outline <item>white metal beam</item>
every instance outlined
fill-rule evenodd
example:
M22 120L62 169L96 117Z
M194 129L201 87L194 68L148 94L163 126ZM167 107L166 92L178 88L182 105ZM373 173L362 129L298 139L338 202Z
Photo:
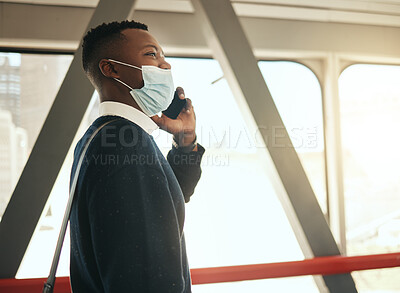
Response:
M327 187L329 196L330 228L340 248L342 254L346 255L346 236L345 205L343 179L341 132L340 113L338 81L341 71L338 57L334 54L331 54L325 59L323 80L321 85L322 89L323 103L325 143L327 175Z

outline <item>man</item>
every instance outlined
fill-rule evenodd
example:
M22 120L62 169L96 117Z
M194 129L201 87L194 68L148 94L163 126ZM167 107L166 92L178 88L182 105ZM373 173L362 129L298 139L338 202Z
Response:
M166 61L161 47L148 31L146 25L131 20L100 25L87 33L83 42L83 68L100 95L100 115L77 144L71 174L73 178L80 155L90 136L102 125L107 123L94 138L89 147L79 174L76 192L70 218L71 252L70 276L73 293L110 292L191 292L191 284L183 234L184 214L184 202L188 202L201 175L200 162L205 148L196 143L195 124L195 114L189 98L177 119L171 119L162 114L160 118L156 113L166 109L170 103L173 93L170 65ZM175 143L165 160L150 134L159 127L173 134ZM181 99L185 98L183 88L177 88Z

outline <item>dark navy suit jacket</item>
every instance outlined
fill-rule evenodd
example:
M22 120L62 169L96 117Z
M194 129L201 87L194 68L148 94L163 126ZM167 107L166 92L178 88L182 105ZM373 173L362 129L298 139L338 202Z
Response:
M150 135L133 122L118 116L102 116L95 121L78 143L75 149L71 178L73 178L79 157L89 137L99 126L108 121L115 120L103 128L95 137L89 147L80 171L74 201L71 212L70 223L71 252L70 257L70 277L73 293L81 293L104 292L108 293L143 292L191 292L191 281L185 247L185 242L183 230L185 214L184 202L188 202L201 175L200 162L205 149L198 144L198 151L186 154L173 149L167 154L167 161Z

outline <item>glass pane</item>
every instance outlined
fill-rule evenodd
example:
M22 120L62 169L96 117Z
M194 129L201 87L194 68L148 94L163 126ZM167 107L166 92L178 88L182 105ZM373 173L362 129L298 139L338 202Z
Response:
M17 182L50 108L71 61L73 56L63 55L49 55L4 53L0 53L0 158L0 219L4 212Z
M400 268L387 268L389 269L370 270L353 272L352 275L357 287L358 293L400 293L400 282L399 278L400 272Z
M398 167L400 163L400 139L398 133L398 125L400 125L400 66L374 65L354 65L347 68L341 75L339 81L340 106L344 178L344 190L346 209L346 217L347 249L349 255L368 254L391 252L398 252L400 248L400 192ZM355 275L357 280L369 288L370 292L381 292L377 288L392 287L388 292L400 292L400 281L388 282L386 277L381 279L380 274L390 275L392 270L376 270ZM363 276L368 276L368 280L362 281Z
M322 98L320 84L314 73L307 67L299 63L283 61L260 61L259 66L264 77L279 112L305 171L323 212L327 214L327 201L325 167L323 118Z

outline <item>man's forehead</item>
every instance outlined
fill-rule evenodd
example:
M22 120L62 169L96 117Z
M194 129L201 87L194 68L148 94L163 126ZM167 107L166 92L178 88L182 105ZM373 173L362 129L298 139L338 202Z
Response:
M160 47L158 43L154 37L147 31L140 29L127 29L121 32L122 33L126 36L130 46L134 47L140 50L146 47L152 46L158 49Z

